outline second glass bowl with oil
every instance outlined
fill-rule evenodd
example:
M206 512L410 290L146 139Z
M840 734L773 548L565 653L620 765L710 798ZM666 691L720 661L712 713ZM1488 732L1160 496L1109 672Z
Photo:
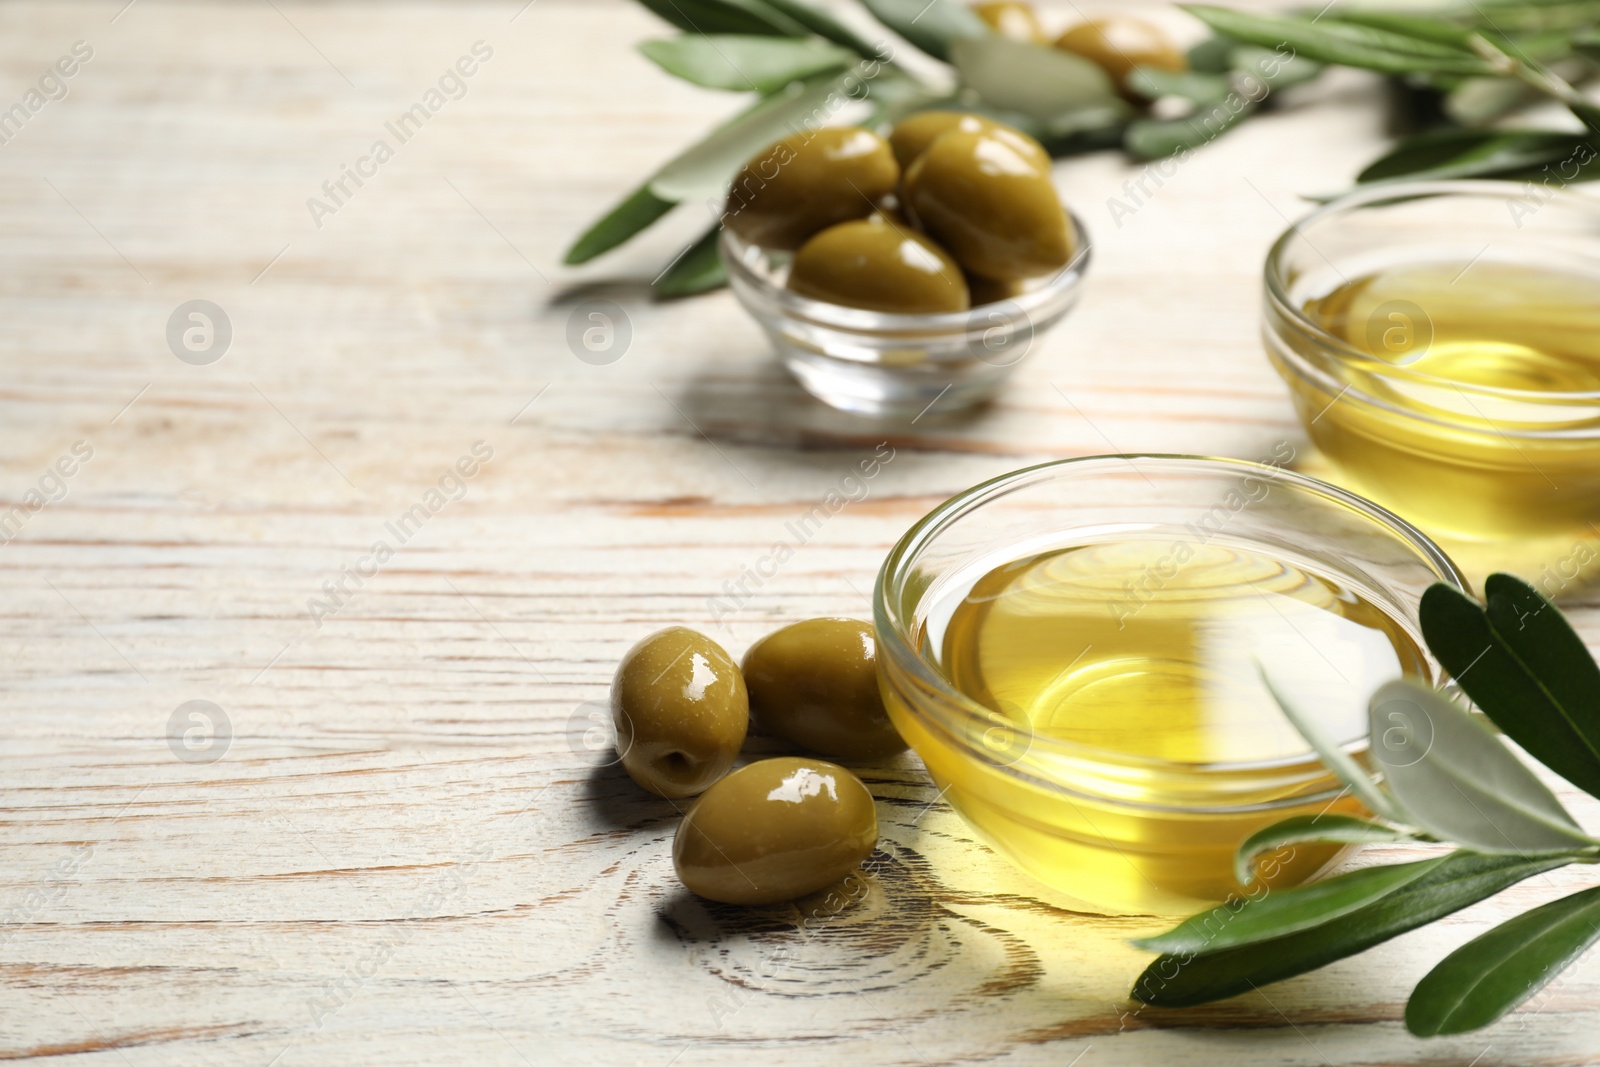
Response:
M1455 566L1424 535L1385 510L1333 486L1270 465L1182 456L1105 456L1056 462L1015 472L968 490L933 511L905 535L884 563L874 600L881 684L889 714L955 809L990 843L1075 905L1117 913L1184 914L1240 891L1233 874L1233 852L1248 834L1290 815L1360 810L1282 714L1262 678L1314 715L1353 754L1365 751L1368 697L1381 683L1403 675L1434 681L1438 670L1423 649L1416 611L1422 592L1435 581L1462 584ZM1311 876L1337 854L1332 847L1301 847L1278 861L1269 884L1292 884Z
M1443 537L1490 542L1589 532L1600 517L1600 202L1577 194L1492 182L1453 181L1363 190L1315 211L1284 234L1269 254L1265 274L1264 338L1271 361L1287 382L1308 434L1349 485Z

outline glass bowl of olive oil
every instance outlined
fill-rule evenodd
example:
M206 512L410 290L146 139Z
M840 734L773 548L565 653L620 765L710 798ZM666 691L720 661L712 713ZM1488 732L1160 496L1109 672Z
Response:
M978 295L971 310L931 314L898 314L844 306L803 296L785 287L792 254L756 247L725 227L719 248L736 298L765 331L779 359L804 389L834 408L868 416L899 418L957 411L989 400L1040 341L1079 301L1090 260L1090 242L1079 218L1067 211L1075 255L1066 267L1054 274L1028 280L1006 291Z
M1287 383L1308 434L1347 484L1445 538L1485 542L1588 533L1600 516L1600 202L1575 193L1489 182L1455 181L1363 190L1328 204L1294 225L1273 247L1265 268L1264 339L1270 359Z
M1454 564L1426 536L1386 510L1338 488L1269 464L1186 456L1116 455L1060 461L1020 470L974 487L936 508L899 540L880 572L874 604L881 687L889 714L952 805L987 842L1044 883L1068 906L1121 914L1184 914L1243 892L1233 875L1233 853L1247 835L1288 815L1362 811L1282 714L1265 681L1313 715L1357 758L1364 758L1368 697L1382 682L1404 675L1433 682L1439 675L1421 640L1417 609L1422 592L1435 581L1464 584ZM1298 846L1262 870L1264 885L1293 885L1313 875L1338 854L1333 847Z

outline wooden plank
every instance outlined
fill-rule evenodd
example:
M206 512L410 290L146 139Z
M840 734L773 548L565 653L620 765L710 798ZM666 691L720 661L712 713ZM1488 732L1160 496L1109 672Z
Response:
M1581 963L1529 1014L1477 1037L1417 1042L1399 1023L1404 994L1432 960L1508 912L1586 880L1565 870L1375 952L1250 998L1184 1014L1133 1011L1122 996L1145 959L1125 942L1150 922L1063 912L970 836L908 756L869 771L885 831L861 900L835 915L820 900L748 912L699 903L675 885L668 857L676 810L637 791L585 737L619 654L641 634L671 623L705 626L737 654L775 624L819 614L864 614L877 564L901 531L942 498L985 477L1038 460L1121 449L1258 456L1303 437L1256 340L1259 261L1309 193L1337 188L1384 144L1370 80L1346 74L1200 152L1119 222L1107 205L1141 169L1110 153L1063 163L1060 181L1097 242L1089 299L1036 352L993 408L886 428L823 409L789 382L728 294L661 306L642 300L643 286L702 223L690 210L631 247L577 272L558 266L563 248L586 222L736 103L670 81L630 49L662 25L623 1L211 4L23 1L0 7L0 104L18 98L80 40L94 55L0 152L0 311L6 324L0 397L0 494L11 506L82 440L94 453L0 552L5 788L0 797L0 1058L91 1064L530 1063L1075 1063L1592 1063L1600 974ZM307 205L480 40L494 51L437 114L318 225ZM896 451L877 479L725 618L713 601L881 441ZM625 305L634 337L624 357L602 368L575 359L564 338L575 302L596 293ZM165 334L175 308L198 298L223 307L234 335L222 359L201 367L174 359ZM180 760L166 744L169 718L193 699L222 708L233 736L217 762ZM383 538L397 551L327 614L307 609ZM449 499L401 541L389 528L444 480ZM493 455L459 484L448 476L479 441ZM1591 599L1576 618L1591 643L1600 638ZM1593 826L1597 805L1562 793Z

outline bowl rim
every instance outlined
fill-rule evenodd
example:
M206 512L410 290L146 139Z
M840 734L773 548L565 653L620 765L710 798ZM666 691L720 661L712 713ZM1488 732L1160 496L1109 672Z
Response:
M722 228L718 247L736 294L754 297L775 313L840 331L879 334L950 334L990 328L992 320L980 314L990 309L1013 308L1038 329L1039 322L1067 309L1079 289L1092 259L1092 241L1079 216L1063 204L1074 243L1074 253L1068 263L1042 284L1001 301L972 306L968 310L927 314L904 314L849 307L813 299L776 285L746 262L747 255L763 253L761 247L744 240L727 227Z
M1381 184L1353 190L1308 212L1285 229L1269 248L1263 272L1267 307L1341 361L1351 361L1379 369L1378 378L1389 378L1380 369L1396 367L1326 331L1289 298L1282 262L1294 240L1303 239L1315 250L1304 230L1361 208L1443 197L1492 198L1503 202L1519 188L1506 182L1477 179L1447 179L1443 180ZM1433 423L1458 432L1496 436L1580 440L1600 436L1600 427L1563 427L1550 429L1480 426L1402 408L1337 379L1289 345L1281 356L1297 373L1315 378L1320 386L1411 420ZM1600 403L1600 390L1574 391L1533 390L1473 385L1472 394L1509 400L1535 400L1557 411L1564 406ZM1556 201L1563 207L1590 215L1600 225L1600 200L1564 188L1552 191L1544 206ZM1409 368L1403 378L1435 383L1442 388L1458 388L1459 383ZM1269 332L1275 332L1270 314L1264 324Z
M1119 473L1140 472L1136 461L1173 465L1180 470L1256 472L1357 511L1398 537L1445 582L1465 591L1470 588L1465 576L1439 545L1407 520L1368 499L1317 478L1274 465L1228 457L1170 453L1115 453L1073 457L1032 465L990 478L946 499L911 526L888 553L876 579L873 595L873 617L881 654L889 656L950 705L979 716L990 709L962 693L912 645L890 595L903 564L925 547L947 524L1043 474L1064 471L1095 473L1093 468L1117 464ZM1151 770L1198 769L1225 772L1264 771L1319 762L1314 753L1263 761L1197 764L1117 752L1035 733L1029 729L1029 751L1042 744L1042 751L1065 758ZM964 748L973 749L971 741L962 740L954 724L914 706L911 713L953 736ZM1192 812L1203 810L1194 806L1151 805L1119 800L1122 806L1159 808ZM1257 806L1270 807L1302 804L1317 797L1298 796ZM1343 743L1345 750L1358 752L1366 737ZM1248 805L1222 805L1216 811L1247 811ZM1051 781L1052 788L1074 792L1069 783ZM1019 773L1014 765L998 769ZM1316 796L1332 796L1336 789Z

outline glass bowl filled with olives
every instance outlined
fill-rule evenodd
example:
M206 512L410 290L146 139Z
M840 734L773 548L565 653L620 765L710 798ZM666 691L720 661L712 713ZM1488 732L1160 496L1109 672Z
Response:
M759 151L733 180L720 244L733 292L768 334L782 362L808 391L836 408L871 415L918 415L937 405L942 412L967 407L989 398L1040 338L1077 303L1089 258L1089 242L1081 223L1062 204L1051 177L1050 158L1038 142L1013 128L976 114L926 110L901 121L886 138L864 128L832 127L798 133Z

